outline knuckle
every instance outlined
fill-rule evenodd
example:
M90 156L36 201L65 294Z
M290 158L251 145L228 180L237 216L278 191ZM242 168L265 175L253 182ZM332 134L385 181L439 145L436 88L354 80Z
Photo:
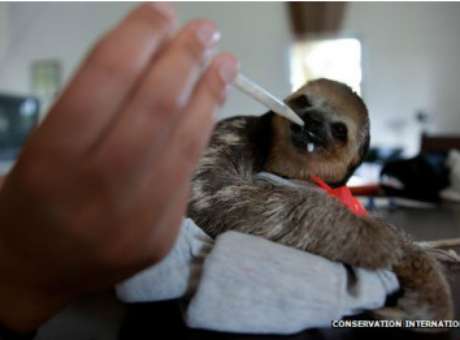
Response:
M224 102L225 98L225 90L226 86L223 82L217 75L218 74L213 74L208 77L205 80L206 91L207 91L209 95L213 100L214 101L220 105Z
M112 169L118 169L115 161L110 157L101 157L97 156L95 157L91 157L85 164L82 169L81 181L90 189L94 196L93 200L99 200L99 205L104 206L114 213L116 212L117 190L117 179L119 172Z
M181 151L182 156L185 162L189 165L194 165L200 157L204 146L203 137L197 132L189 132L187 136L183 140L185 141L180 145L182 146Z
M157 99L156 103L154 104L155 112L158 116L160 118L164 120L168 118L171 113L175 113L181 111L183 107L183 104L180 99L179 96L175 96L171 94L166 94Z
M187 58L193 63L196 64L200 64L203 62L204 52L204 48L201 43L197 42L197 41L194 37L190 37L186 39L183 40L185 40L182 45L182 49Z
M197 28L200 24L200 22L192 22L185 30L182 38L179 42L181 49L188 59L197 64L201 64L204 59L205 52L207 48L206 44L199 39L197 35Z
M128 40L132 40L132 35L135 34L148 38L151 40L160 40L168 34L175 27L175 17L159 15L158 12L148 13L146 15L142 12L127 18L123 24L114 31L118 35L124 34Z
M136 9L132 14L132 18L141 18L147 21L152 24L167 26L174 26L176 22L177 18L176 14L173 8L169 4L165 3L155 3L151 4L143 4Z
M131 62L130 58L124 58L121 53L114 53L115 47L113 46L114 42L112 38L108 36L106 36L96 43L87 60L86 64L99 72L108 76L108 77L119 78L123 80L127 80L131 79L136 71L136 63Z
M85 170L85 177L89 183L93 183L94 187L99 188L100 195L113 196L114 201L122 197L116 197L121 189L120 181L131 179L130 175L139 170L139 164L133 161L139 158L136 157L142 156L145 150L145 144L141 143L136 143L130 138L121 136L117 136L106 141L91 154L86 161L84 166ZM134 138L139 134L130 136Z

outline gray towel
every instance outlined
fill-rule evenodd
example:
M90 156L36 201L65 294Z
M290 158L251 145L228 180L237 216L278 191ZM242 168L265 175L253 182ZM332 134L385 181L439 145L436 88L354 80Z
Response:
M185 320L190 327L230 332L289 334L308 328L328 326L332 320L383 306L386 296L399 288L395 274L385 270L371 271L360 268L347 268L342 264L330 261L318 256L271 242L261 238L235 232L224 233L213 242L191 219L185 219L180 234L173 251L159 263L145 270L118 285L116 289L119 299L125 302L139 302L156 301L177 298L187 295L191 299L186 309Z
M121 301L130 303L169 300L185 296L189 292L194 291L201 272L202 265L205 255L209 253L214 243L214 241L199 228L196 225L191 219L184 219L181 228L180 233L174 247L168 255L161 262L142 271L125 281L117 285L116 290L117 296Z

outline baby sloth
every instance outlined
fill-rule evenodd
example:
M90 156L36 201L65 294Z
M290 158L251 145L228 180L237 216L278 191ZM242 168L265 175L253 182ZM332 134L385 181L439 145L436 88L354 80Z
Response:
M449 286L437 261L424 250L416 245L401 231L376 218L355 215L336 199L329 196L312 182L311 176L317 176L333 187L344 185L365 156L369 146L369 120L366 105L347 85L325 79L320 79L308 83L286 99L287 104L305 121L305 127L297 126L271 112L258 117L244 116L230 118L219 122L195 173L192 184L192 194L188 209L188 215L213 238L229 229L258 236L350 265L372 269L387 268L397 273L402 289L396 306L385 308L376 312L379 317L394 319L450 319L454 316ZM257 176L263 170L302 184L293 186L275 184Z

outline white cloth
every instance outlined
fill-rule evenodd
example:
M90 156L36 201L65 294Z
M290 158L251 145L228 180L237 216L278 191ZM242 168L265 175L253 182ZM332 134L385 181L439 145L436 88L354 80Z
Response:
M383 306L387 295L398 289L398 282L394 274L386 270L371 271L360 268L348 268L342 264L330 261L318 256L281 245L257 237L235 232L224 233L213 242L191 219L185 219L179 237L173 250L162 261L116 286L117 297L124 302L146 302L177 298L187 295L191 298L185 312L185 322L191 327L230 332L287 334L299 332L303 329L330 325L331 320Z
M442 190L440 194L443 199L452 201L456 202L460 202L460 151L454 149L450 151L445 165L449 168L449 180L450 184L448 188Z

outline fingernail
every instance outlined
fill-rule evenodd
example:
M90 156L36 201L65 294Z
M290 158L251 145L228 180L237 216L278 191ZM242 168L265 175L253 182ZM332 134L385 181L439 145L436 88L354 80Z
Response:
M158 12L164 16L169 19L173 19L175 16L175 12L174 8L170 3L166 2L152 2L151 4Z
M219 61L218 70L219 74L224 83L229 84L233 82L233 81L236 77L239 69L239 65L236 59L232 57L225 57L227 58L223 58Z
M215 26L214 25L210 23L206 23L199 26L196 30L197 37L204 46L212 46L216 44L220 39L220 32L217 31Z

